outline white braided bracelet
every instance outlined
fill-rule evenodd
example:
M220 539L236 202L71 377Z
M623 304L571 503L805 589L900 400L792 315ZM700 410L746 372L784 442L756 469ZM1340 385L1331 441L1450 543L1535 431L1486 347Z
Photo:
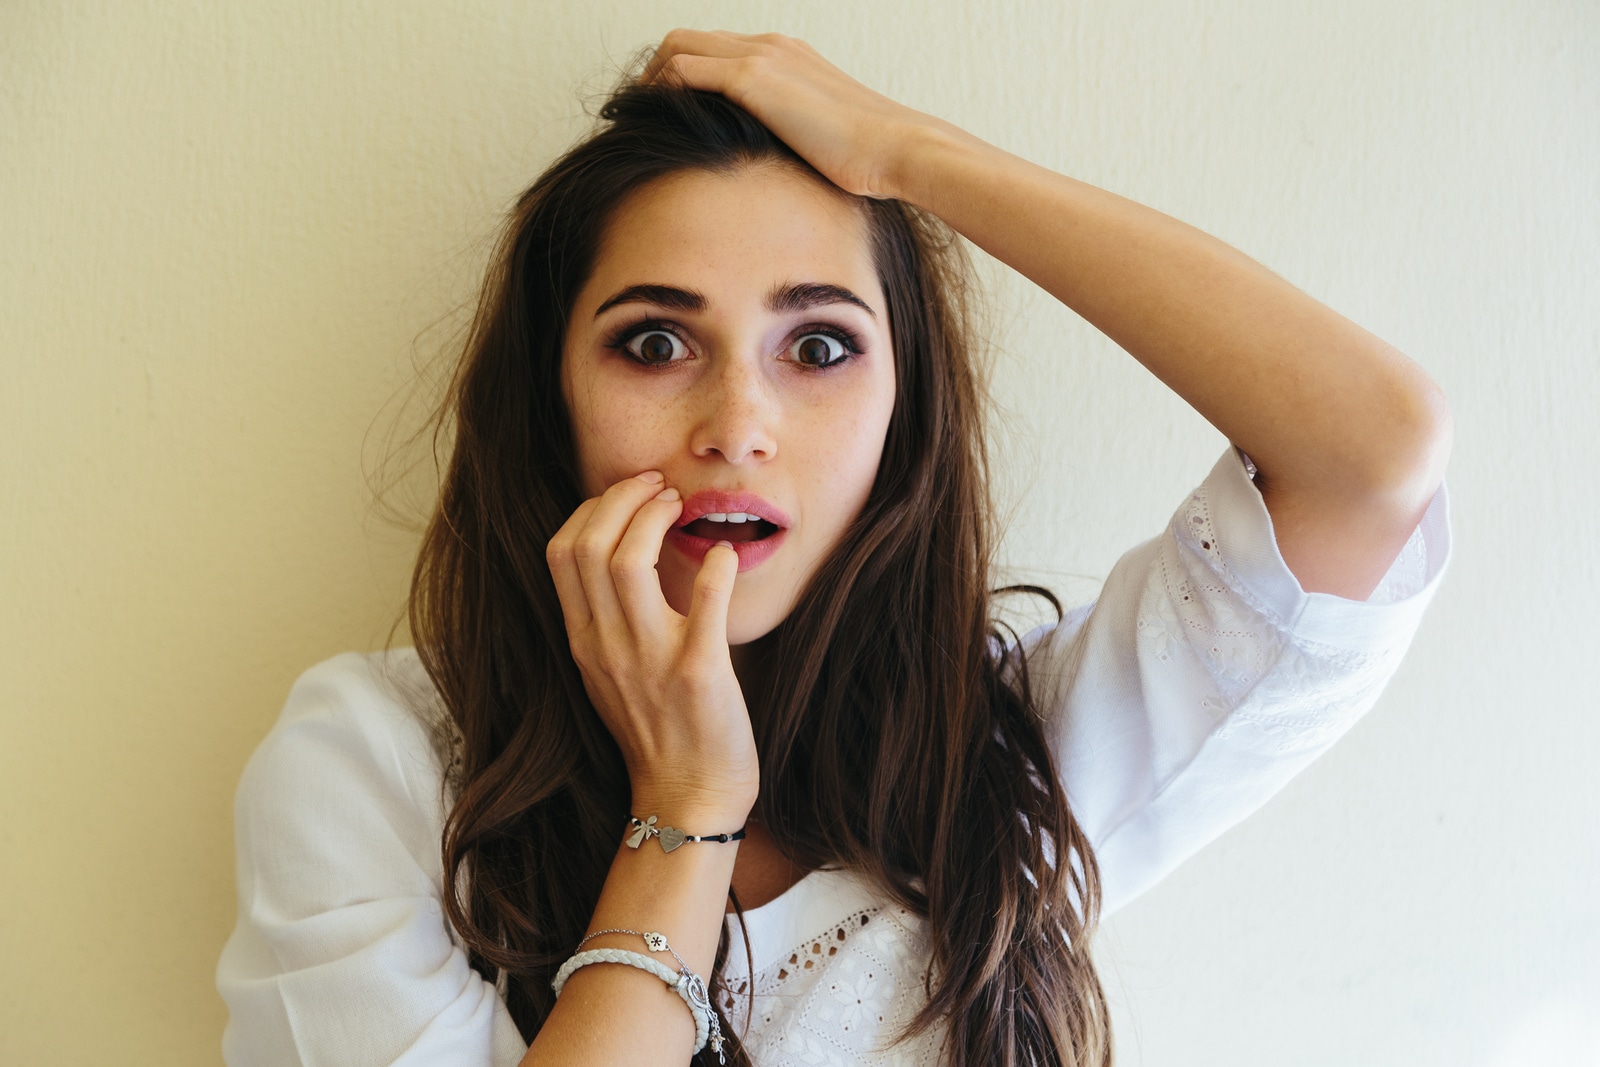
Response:
M565 984L578 969L594 963L614 963L628 965L647 972L661 980L684 1000L695 1022L695 1044L690 1055L698 1054L710 1039L721 1063L725 1063L720 1028L712 1010L704 983L666 943L666 939L660 934L643 934L650 948L670 951L683 967L676 973L655 959L637 952L606 948L578 951L561 965L551 985L558 999ZM631 933L635 931L600 931Z

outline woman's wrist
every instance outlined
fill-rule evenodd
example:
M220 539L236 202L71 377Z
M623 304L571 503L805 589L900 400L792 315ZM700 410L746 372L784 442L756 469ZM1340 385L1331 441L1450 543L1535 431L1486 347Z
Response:
M947 191L959 173L956 169L965 159L1000 150L946 121L930 116L923 116L924 121L907 125L893 140L896 145L885 168L882 195L897 199L937 215L941 192Z
M757 791L740 789L717 790L674 788L655 785L634 787L630 815L642 821L654 816L658 826L670 826L690 835L702 836L732 833L742 828L755 802ZM628 828L619 828L620 835Z
M673 971L683 967L707 980L712 973L739 844L687 845L668 854L654 845L631 849L624 839L625 826L618 826L616 851L599 900L583 933L596 935L580 945L578 939L565 948L574 955L584 949L620 949L654 958ZM533 1042L523 1064L564 1064L578 1062L661 1062L669 1057L687 1063L689 1050L698 1039L698 1023L678 992L634 966L584 966L572 971L554 1008ZM657 953L640 935L658 932L669 941L674 953ZM624 1015L635 1024L625 1028L613 1024Z

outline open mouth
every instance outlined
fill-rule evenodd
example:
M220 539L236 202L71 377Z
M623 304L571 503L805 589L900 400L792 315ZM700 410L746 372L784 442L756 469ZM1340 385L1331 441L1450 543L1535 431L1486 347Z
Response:
M752 515L741 513L722 514L715 513L705 515L681 527L684 533L714 541L727 541L737 544L764 540L781 530L777 525Z
M738 554L740 573L758 566L778 552L789 532L789 518L781 509L752 492L705 490L689 495L685 501L684 514L693 517L668 531L665 541L697 564L719 542L729 542Z

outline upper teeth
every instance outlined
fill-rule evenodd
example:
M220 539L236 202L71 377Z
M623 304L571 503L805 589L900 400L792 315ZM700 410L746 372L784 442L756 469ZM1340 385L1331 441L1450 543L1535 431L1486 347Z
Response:
M703 516L707 521L718 522L740 523L760 521L757 515L742 513L711 513Z

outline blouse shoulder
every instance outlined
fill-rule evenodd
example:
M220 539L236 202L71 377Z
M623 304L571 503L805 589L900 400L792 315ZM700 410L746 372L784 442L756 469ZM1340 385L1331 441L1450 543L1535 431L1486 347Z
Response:
M1097 600L1022 638L1035 696L1069 801L1098 855L1107 913L1139 893L1204 844L1257 808L1368 711L1398 667L1446 568L1451 549L1447 501L1443 486L1372 596L1362 602L1303 590L1279 554L1269 515L1242 456L1230 449L1176 511L1162 534L1130 550L1116 563Z
M293 685L282 714L247 764L235 800L238 920L217 967L216 983L231 1012L223 1049L229 1064L385 1064L438 1062L514 1064L525 1049L495 990L472 969L443 912L440 844L448 799L448 752L435 701L413 651L344 655L312 667Z
M414 652L408 649L383 653L345 653L307 669L293 684L280 716L246 765L236 798L236 817L284 818L318 810L379 815L390 821L424 868L438 867L438 843L448 802L447 772L450 748L436 701Z

